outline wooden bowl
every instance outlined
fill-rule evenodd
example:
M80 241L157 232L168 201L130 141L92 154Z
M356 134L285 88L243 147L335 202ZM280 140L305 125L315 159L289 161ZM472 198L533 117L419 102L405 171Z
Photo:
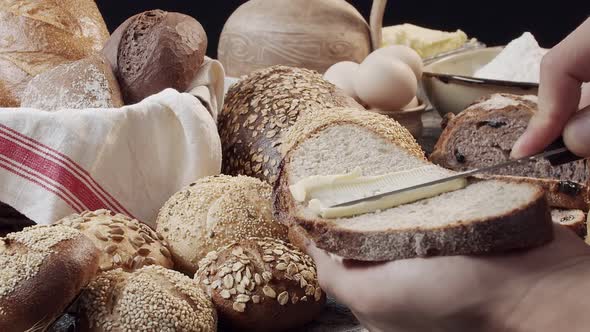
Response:
M370 110L369 111L385 115L397 121L403 126L416 138L420 137L422 133L423 129L422 115L423 115L426 109L426 104L419 99L419 105L415 107L399 111L392 111Z

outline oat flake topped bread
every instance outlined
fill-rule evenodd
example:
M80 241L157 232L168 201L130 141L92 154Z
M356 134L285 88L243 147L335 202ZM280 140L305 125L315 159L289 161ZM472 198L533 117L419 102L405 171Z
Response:
M553 235L551 217L543 191L538 186L497 180L485 181L472 178L465 188L391 208L344 218L322 219L304 202L295 201L288 187L309 176L345 174L358 169L362 175L373 176L408 170L429 165L423 153L408 131L396 122L382 115L354 110L341 110L330 113L319 111L299 119L292 129L285 147L286 156L281 165L279 179L275 186L274 209L277 220L289 225L300 225L318 247L346 258L368 261L403 259L419 256L469 254L501 251L509 249L537 246L550 241ZM452 171L433 168L440 178L448 176Z
M81 59L100 50L107 39L109 34L98 8L93 0L45 0L41 1L25 0L2 0L0 4L0 35L2 39L0 46L0 95L1 107L20 105L20 95L31 78L60 64Z
M75 229L65 226L33 226L16 233L11 233L0 240L0 331L7 332L36 331L42 331L58 317L62 312L75 298L83 287L95 276L98 266L98 250L89 239Z
M235 330L260 331L280 331L298 327L312 320L321 310L325 302L325 294L319 286L315 266L310 257L304 254L290 244L279 240L268 238L250 238L210 252L199 264L199 269L195 276L201 286L211 296L220 316L220 323Z
M272 184L276 181L278 166L283 156L280 152L280 147L283 143L283 139L299 116L313 109L320 108L330 112L335 108L341 107L362 108L361 106L334 85L324 80L320 74L311 70L281 66L274 66L248 74L229 89L225 105L218 122L223 150L223 173L231 175L241 174L256 177Z
M104 209L94 211L86 211L79 214L74 214L57 221L56 223L72 227L80 231L90 239L100 250L100 270L105 271L122 267L125 271L134 271L146 265L158 265L168 268L173 268L173 262L166 242L163 237L144 224L123 214L117 214Z
M272 190L270 185L254 178L243 176L234 177L222 175L203 178L187 186L172 196L161 209L156 222L158 231L170 244L170 249L177 268L191 275L195 273L199 261L210 251L231 243L250 237L270 237L287 240L287 228L273 219L271 197Z
M202 332L217 332L217 316L213 305L209 299L199 287L196 281L178 272L158 266L148 266L131 273L118 269L102 273L88 285L82 294L80 301L82 317L81 321L82 331L97 332L149 332L153 331Z
M536 96L520 96L505 94L495 94L478 101L456 116L450 115L447 119L445 127L430 157L431 161L439 165L452 170L461 171L493 165L508 160L513 145L517 139L524 131L531 117L537 110ZM545 188L551 206L567 209L577 209L588 210L588 182L590 178L590 171L587 160L581 160L558 166L553 166L545 159L541 159L533 163L522 164L494 170L494 174L511 176L512 180L537 184Z

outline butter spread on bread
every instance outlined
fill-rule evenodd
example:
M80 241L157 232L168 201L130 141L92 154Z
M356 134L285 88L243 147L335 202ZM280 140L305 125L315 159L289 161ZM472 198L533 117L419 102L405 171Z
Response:
M440 194L464 188L467 184L467 179L461 178L429 186L385 196L375 200L368 200L354 204L338 207L333 206L344 203L406 188L423 183L440 179L452 173L432 164L414 169L374 176L362 176L360 169L356 169L352 172L339 175L318 175L305 178L290 187L294 199L300 202L308 201L308 207L318 215L324 218L339 218L363 214L382 210L436 196Z

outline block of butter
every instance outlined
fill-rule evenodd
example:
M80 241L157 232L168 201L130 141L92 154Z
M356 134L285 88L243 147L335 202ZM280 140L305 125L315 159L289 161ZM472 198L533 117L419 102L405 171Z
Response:
M383 46L396 45L405 45L410 47L416 51L422 58L428 58L443 53L455 50L463 46L468 40L467 36L463 31L459 30L452 32L448 32L429 29L406 23L406 24L384 27L382 31L382 42Z
M362 176L360 168L345 174L313 176L305 178L290 186L290 190L294 199L299 202L307 202L309 209L315 214L324 218L341 218L378 211L432 197L447 192L464 188L467 184L467 180L462 178L412 190L386 196L376 200L368 200L352 205L337 207L332 206L343 203L405 188L419 184L436 180L451 175L450 171L434 165L429 165L419 168L376 176Z

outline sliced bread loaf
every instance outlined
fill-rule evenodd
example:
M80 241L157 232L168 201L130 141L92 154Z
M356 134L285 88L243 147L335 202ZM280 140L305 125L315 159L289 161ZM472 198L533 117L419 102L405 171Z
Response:
M314 108L331 109L342 107L353 107L363 109L356 101L332 84L325 80L317 72L305 69L282 66L274 66L248 74L229 89L224 107L219 117L218 125L223 149L223 173L230 175L246 175L258 178L271 184L276 181L279 163L284 156L280 152L284 139L299 116Z
M384 116L356 110L341 110L332 113L319 110L302 116L292 128L283 145L286 155L280 167L279 178L275 185L274 208L277 219L284 223L301 226L318 247L345 258L369 261L391 260L431 255L473 254L536 246L548 242L552 237L551 215L542 189L534 185L496 180L472 180L466 188L393 208L353 217L334 219L320 219L303 203L295 202L288 187L304 178L315 175L324 175L348 173L357 168L365 175L379 175L428 165L420 148L408 132L396 122ZM447 176L450 172L440 168L440 176Z
M504 94L494 94L475 103L459 114L455 116L450 115L446 120L445 127L429 159L439 165L449 169L461 171L488 166L508 160L513 145L517 139L524 131L531 117L537 109L536 96L519 96ZM538 161L494 170L494 174L524 177L516 180L532 182L545 188L548 194L549 205L560 208L588 210L588 182L590 178L590 170L587 160L582 160L554 167L546 160L542 159Z

